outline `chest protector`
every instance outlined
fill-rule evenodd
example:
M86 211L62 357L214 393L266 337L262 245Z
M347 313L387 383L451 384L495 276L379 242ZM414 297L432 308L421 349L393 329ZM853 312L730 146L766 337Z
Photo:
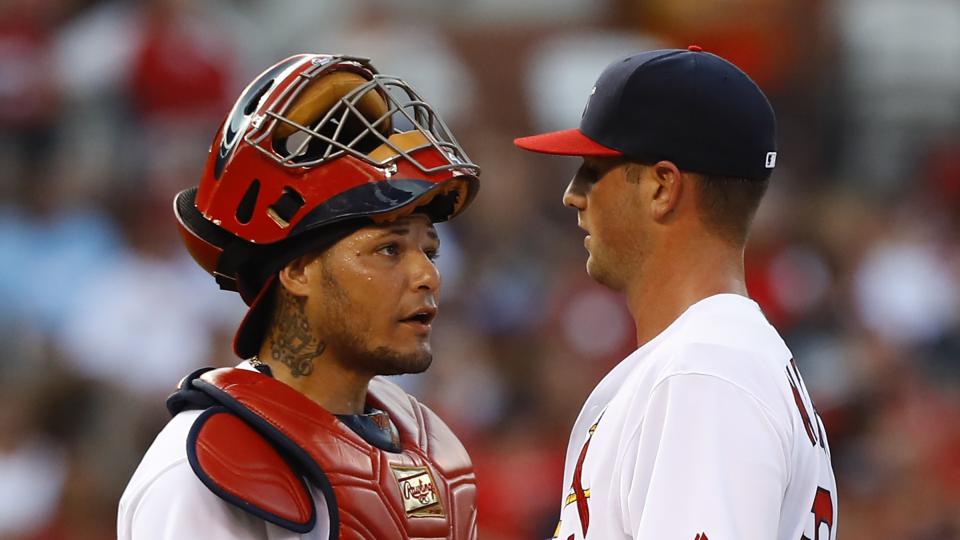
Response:
M398 436L391 451L374 446L325 409L287 385L259 372L233 368L197 371L183 380L179 391L167 401L172 413L190 407L207 409L196 419L187 439L189 463L202 482L222 499L252 514L301 535L314 529L317 511L306 481L316 486L325 498L330 520L330 539L348 540L467 539L476 539L476 482L470 458L459 440L434 413L397 386L377 377L369 384L367 404L386 412Z

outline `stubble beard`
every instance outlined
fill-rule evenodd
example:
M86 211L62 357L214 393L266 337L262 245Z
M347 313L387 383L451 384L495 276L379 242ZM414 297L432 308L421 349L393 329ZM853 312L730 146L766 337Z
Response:
M354 308L347 292L332 275L324 272L324 279L327 300L325 318L329 323L322 330L325 342L329 347L341 352L340 356L348 369L376 375L394 375L423 373L432 363L432 352L428 342L413 352L402 352L387 346L372 347L364 338L368 335L369 324L351 319L352 325L348 323L341 314L351 312Z
M614 291L618 292L622 291L623 287L622 281L616 277L615 273L611 267L610 261L605 260L597 256L600 254L591 252L586 263L586 269L589 276L598 283Z
M341 323L325 329L326 341L328 346L341 352L340 358L346 363L346 367L352 370L377 375L393 375L422 373L432 364L432 353L428 345L412 352L401 352L386 346L371 347L362 337L364 334L362 330L349 328L341 319L334 319Z
M432 363L432 354L429 349L408 353L402 353L386 347L378 347L372 350L357 351L355 361L360 366L369 372L378 375L388 375L415 374L425 372Z

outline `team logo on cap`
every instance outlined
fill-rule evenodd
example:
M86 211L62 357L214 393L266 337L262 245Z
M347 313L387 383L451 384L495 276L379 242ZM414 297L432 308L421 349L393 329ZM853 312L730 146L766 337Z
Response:
M586 115L587 111L589 108L590 102L597 90L597 86L593 86L591 90L586 104L581 114L581 119Z
M391 465L391 468L398 483L401 497L408 517L444 517L445 515L435 483L427 467Z
M777 156L777 152L768 152L766 155L765 168L769 169L773 169L775 167L776 163Z

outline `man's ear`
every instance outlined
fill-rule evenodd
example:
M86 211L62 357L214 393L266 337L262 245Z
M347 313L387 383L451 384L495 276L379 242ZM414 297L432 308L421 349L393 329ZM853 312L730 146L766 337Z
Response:
M684 190L686 178L674 163L667 161L660 161L648 168L647 173L656 184L651 206L654 219L660 221L667 219L673 211L677 208Z
M281 286L295 296L307 296L310 288L310 276L306 268L312 264L320 264L319 257L303 255L286 264L278 273L278 279Z

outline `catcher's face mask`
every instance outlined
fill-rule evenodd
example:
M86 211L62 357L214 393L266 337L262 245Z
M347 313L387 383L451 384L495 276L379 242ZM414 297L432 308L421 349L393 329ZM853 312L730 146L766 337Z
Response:
M287 58L264 72L245 89L216 134L199 187L178 193L175 209L188 249L201 266L216 276L222 287L236 290L236 256L223 256L233 245L275 243L331 223L361 217L384 219L422 207L442 193L447 204L440 204L429 214L437 222L457 215L475 195L479 168L471 162L437 113L407 84L398 78L380 75L365 58L305 54Z

